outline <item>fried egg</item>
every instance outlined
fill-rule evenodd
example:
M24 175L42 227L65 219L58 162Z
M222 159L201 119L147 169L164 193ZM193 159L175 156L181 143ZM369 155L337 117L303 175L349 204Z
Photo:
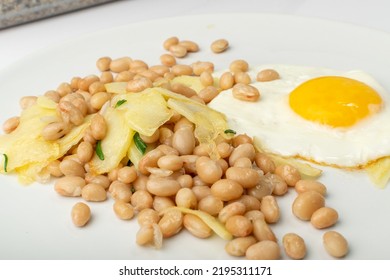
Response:
M227 117L230 128L239 133L245 133L258 138L262 144L262 149L268 152L290 157L297 157L321 164L343 168L360 168L380 158L390 155L390 95L373 77L362 71L350 71L346 72L331 69L286 65L265 65L254 68L250 73L254 82L256 73L264 69L274 69L279 73L280 78L272 81L264 82L255 82L251 84L259 90L261 96L259 100L255 102L241 101L233 97L231 89L223 91L208 105L213 108L224 113Z

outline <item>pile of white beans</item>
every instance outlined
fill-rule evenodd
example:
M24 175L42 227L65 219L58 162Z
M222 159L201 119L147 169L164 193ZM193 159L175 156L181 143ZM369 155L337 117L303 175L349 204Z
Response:
M290 165L276 165L268 155L256 151L251 137L241 134L229 139L222 137L215 140L219 160L210 158L210 146L199 143L194 135L195 125L177 113L151 136L139 135L146 144L156 147L143 156L138 166L127 166L127 159L107 174L96 175L89 172L89 163L95 152L97 141L104 139L107 129L104 117L98 113L114 95L106 91L105 84L116 81L127 82L127 91L138 92L156 85L166 88L207 105L222 90L233 88L233 94L236 98L250 102L257 101L261 97L257 89L250 86L251 79L247 73L248 63L242 60L232 61L229 70L220 76L219 85L215 86L213 77L214 63L197 61L191 65L178 64L176 60L199 50L199 46L193 41L181 41L176 37L170 37L162 45L168 52L160 56L161 65L149 66L146 62L125 57L114 59L103 57L97 60L97 68L101 71L100 76L73 77L70 82L60 84L57 89L48 91L44 95L57 103L61 121L52 123L43 129L42 136L49 141L57 140L67 134L72 127L80 125L86 116L95 114L82 140L63 157L50 163L47 168L53 177L57 177L54 188L60 195L83 198L85 202L77 202L70 212L73 223L79 227L87 225L92 213L89 206L94 202L104 201L109 197L114 200L113 210L119 219L128 220L136 216L140 227L135 241L140 245L150 245L160 248L164 238L170 238L185 229L197 238L209 238L213 233L212 229L196 215L183 213L172 206L176 206L199 210L216 217L234 238L226 243L225 251L232 256L244 256L248 259L280 259L282 247L287 256L293 259L303 259L306 254L306 243L300 236L294 233L283 235L281 245L269 225L278 222L281 215L277 199L293 189L298 193L292 207L293 214L301 220L310 221L315 228L322 229L334 226L338 220L338 214L335 209L325 206L326 187L318 181L302 179L299 170ZM348 252L348 242L339 232L329 231L323 235L324 248L333 257L344 257ZM183 84L170 84L172 78L183 75L199 76L204 89L197 92ZM279 74L271 69L258 73L257 81L278 80ZM216 54L228 50L229 44L227 40L221 39L211 43L211 48ZM7 120L3 126L4 133L11 133L19 125L19 116ZM25 109L36 103L37 96L25 96L20 101L21 108Z

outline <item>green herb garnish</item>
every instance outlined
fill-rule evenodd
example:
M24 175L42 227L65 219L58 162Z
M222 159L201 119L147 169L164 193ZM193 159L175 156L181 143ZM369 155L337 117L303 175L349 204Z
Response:
M138 150L143 154L145 154L146 149L147 147L146 143L142 140L138 132L137 131L134 135L133 139Z
M223 132L226 134L234 134L235 136L236 133L237 132L231 129L228 129Z
M127 102L127 100L125 99L124 99L117 101L117 102L115 106L115 108L116 108Z
M101 140L97 141L96 146L96 153L100 160L104 160L104 156L101 145L101 141L99 141Z
M3 154L4 158L4 171L7 172L8 158L7 154Z

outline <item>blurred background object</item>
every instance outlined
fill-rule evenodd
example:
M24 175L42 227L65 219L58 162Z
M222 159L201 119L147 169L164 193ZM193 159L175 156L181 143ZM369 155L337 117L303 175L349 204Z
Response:
M20 24L69 12L102 4L115 1L117 0L0 0L0 29L2 29Z

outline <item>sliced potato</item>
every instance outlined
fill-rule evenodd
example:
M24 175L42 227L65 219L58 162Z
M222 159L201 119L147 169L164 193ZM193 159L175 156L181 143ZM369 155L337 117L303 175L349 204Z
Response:
M293 166L298 169L302 176L302 177L309 178L317 178L322 175L322 170L315 167L298 159L290 157L282 157L282 156L269 153L266 154L274 161L276 165L287 164ZM265 152L262 148L261 141L256 137L253 138L253 143L256 150L260 152Z
M108 172L117 167L120 162L126 155L133 138L134 130L129 126L125 117L125 112L114 108L108 107L104 115L104 118L106 122L107 126L107 133L105 137L101 142L101 146L104 156L104 160L99 159L99 157L95 154L91 160L90 165L91 173L100 174Z
M386 186L390 179L390 156L382 158L371 164L365 168L370 179L375 185L381 188L383 188Z

